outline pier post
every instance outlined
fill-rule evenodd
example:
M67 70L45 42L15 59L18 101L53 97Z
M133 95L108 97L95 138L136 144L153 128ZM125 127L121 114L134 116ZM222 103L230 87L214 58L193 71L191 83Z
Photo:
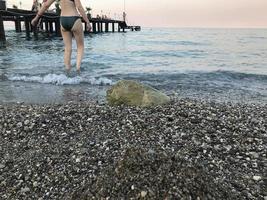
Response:
M93 31L95 34L96 32L96 23L94 22L92 23Z
M1 15L0 16L0 45L1 47L3 43L4 44L6 41L5 33L3 19Z
M44 28L43 19L41 19L40 25L40 29L43 30Z
M26 39L30 39L30 22L28 18L26 17L24 17L25 28L26 34Z
M45 29L46 33L49 33L49 25L47 21L45 21Z
M19 21L16 17L14 21L15 25L15 30L16 32L20 32L19 29Z
M0 15L0 46L4 46L6 42L6 38L5 34L4 23L2 15ZM2 1L0 0L0 10L6 10L6 1Z
M103 32L103 24L104 23L100 22L100 32Z
M60 25L60 21L58 17L55 21L55 22L56 36L59 37L61 36Z
M102 31L100 29L100 22L97 22L97 32L98 32Z
M115 32L115 26L113 22L112 25L112 32Z
M35 39L38 40L38 30L37 26L33 26L32 28L34 36Z
M109 23L107 21L105 24L105 32L109 32Z
M85 34L88 33L87 28L87 24L86 23L82 23L84 24L84 32Z
M6 0L0 0L0 10L6 10Z
M18 21L18 26L19 32L22 32L21 23L22 22L20 18Z
M49 31L52 35L53 31L53 22L51 21L49 21Z

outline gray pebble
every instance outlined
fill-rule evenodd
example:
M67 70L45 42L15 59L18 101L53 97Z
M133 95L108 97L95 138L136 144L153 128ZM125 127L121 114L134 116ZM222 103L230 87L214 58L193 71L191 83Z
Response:
M26 187L25 188L21 188L21 193L25 193L30 191L30 188Z

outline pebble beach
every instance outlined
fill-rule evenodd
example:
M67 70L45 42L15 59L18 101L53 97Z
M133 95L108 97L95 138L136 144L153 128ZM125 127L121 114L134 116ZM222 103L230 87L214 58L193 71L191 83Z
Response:
M267 200L267 104L252 104L224 103L187 99L176 99L167 105L148 108L131 107L125 106L111 107L104 103L91 102L55 104L33 104L13 103L0 105L0 199L152 199L248 199Z

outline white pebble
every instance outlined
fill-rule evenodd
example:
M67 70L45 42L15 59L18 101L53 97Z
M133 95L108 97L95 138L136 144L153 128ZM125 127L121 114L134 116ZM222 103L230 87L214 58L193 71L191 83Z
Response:
M253 180L258 181L259 181L263 178L260 176L253 176Z
M143 198L147 195L147 191L142 191L141 194L142 199Z
M23 188L22 187L21 192L24 193L29 192L31 190L27 187Z
M38 186L38 182L34 181L36 182L33 182L33 187L37 187Z

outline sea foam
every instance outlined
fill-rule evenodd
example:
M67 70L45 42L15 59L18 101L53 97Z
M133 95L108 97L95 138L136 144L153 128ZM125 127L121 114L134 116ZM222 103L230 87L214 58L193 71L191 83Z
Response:
M33 82L45 84L65 85L77 85L82 83L86 84L97 85L110 85L112 84L112 80L109 79L104 77L97 77L99 78L93 77L83 77L81 76L69 77L63 74L48 74L43 76L39 75L32 76L26 75L12 75L8 76L8 80L13 81Z

